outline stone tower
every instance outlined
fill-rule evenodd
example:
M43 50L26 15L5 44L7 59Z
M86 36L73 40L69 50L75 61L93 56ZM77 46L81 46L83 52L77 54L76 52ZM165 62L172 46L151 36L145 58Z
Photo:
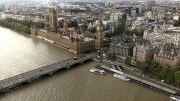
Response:
M103 41L104 37L103 30L103 26L101 16L99 19L99 23L97 24L96 29L95 42L95 49L97 49L97 50L102 48L103 46Z
M64 18L63 31L65 33L69 32L68 31L68 27L67 20L68 19Z
M36 37L38 33L38 29L34 26L31 26L31 28L30 26L31 36Z
M58 21L58 15L57 11L53 8L50 8L49 11L49 20L50 26L51 28L55 28L59 26Z

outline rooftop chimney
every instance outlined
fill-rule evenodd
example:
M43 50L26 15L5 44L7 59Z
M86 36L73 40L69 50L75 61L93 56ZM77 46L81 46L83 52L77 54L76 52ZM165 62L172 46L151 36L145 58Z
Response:
M168 45L166 45L165 49L168 50Z
M142 45L142 48L144 48L144 42Z
M171 49L171 54L174 54L174 49Z
M160 48L160 52L163 52L164 48L162 45Z

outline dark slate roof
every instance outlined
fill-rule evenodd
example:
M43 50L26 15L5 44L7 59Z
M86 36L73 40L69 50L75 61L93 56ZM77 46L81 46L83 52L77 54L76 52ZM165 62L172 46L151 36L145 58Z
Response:
M176 30L169 30L171 31L167 31L163 32L166 34L173 33L171 34L175 33L179 33L180 35L180 31Z
M162 50L158 48L155 53L156 55L157 53L157 56L166 58L171 59L177 59L179 56L178 57L179 53L179 49L174 47L168 47L168 49L165 49L161 51ZM174 51L172 54L172 50L170 49L174 49Z
M115 43L117 44L113 44L118 47L127 48L128 49L129 48L133 48L135 45L135 43Z
M150 50L156 47L152 45L143 46L141 45L136 45L137 50L141 52L146 52L144 51Z
M149 41L142 39L144 38L140 38L126 37L121 37L117 39L112 42L111 45L120 46L118 47L123 47L127 48L134 47L136 43L140 45L143 45L141 44L145 43Z
M85 31L84 34L85 37L94 38L95 35L96 34L88 31Z

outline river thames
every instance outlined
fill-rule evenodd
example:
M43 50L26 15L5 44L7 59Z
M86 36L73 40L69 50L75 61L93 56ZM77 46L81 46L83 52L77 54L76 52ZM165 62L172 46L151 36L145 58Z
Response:
M172 101L169 96L151 89L135 83L133 82L127 82L117 79L111 74L103 75L93 74L88 71L98 64L103 65L107 64L100 63L93 61L88 61L81 65L74 66L69 69L65 69L55 73L51 76L45 76L36 81L35 81L30 84L24 84L15 89L5 93L0 94L0 101ZM67 59L74 57L76 54L71 53L61 48L46 42L37 38L32 37L28 35L20 33L4 28L0 27L0 80L19 74L25 72L47 65L61 61Z

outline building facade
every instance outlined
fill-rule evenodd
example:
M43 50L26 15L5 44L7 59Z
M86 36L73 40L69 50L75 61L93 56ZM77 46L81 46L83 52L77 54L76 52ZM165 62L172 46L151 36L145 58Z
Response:
M152 24L151 22L146 22L144 18L142 17L137 17L137 19L136 20L132 22L132 27L130 28L140 30L145 30L149 28Z
M119 22L122 20L122 17L124 13L123 13L119 11L112 11L111 15L110 16L110 20L112 20L116 25L117 26L122 23Z
M134 63L138 61L145 61L147 58L152 59L154 58L154 53L156 49L156 47L147 42L145 43L144 43L141 45L136 44L134 48L133 49L133 53L132 62L134 62Z
M147 42L148 41L141 38L131 37L123 37L125 38L120 38L120 39L115 41L110 44L110 52L115 52L116 54L118 59L124 60L127 56L131 56L132 58L133 54L133 48L135 47L135 43L137 43L141 45L143 43Z
M56 10L54 9L49 9L49 21L50 27L54 28L59 26L58 21L58 14Z
M134 43L130 43L120 42L115 43L117 42L114 42L110 44L110 52L112 52L116 53L117 58L121 60L123 60L128 56L132 56L133 55L133 51Z
M101 16L100 19L99 24L97 24L96 28L95 41L95 47L97 50L102 48L103 46L103 41L104 39L103 28L104 30L103 26Z
M150 30L145 30L144 33L143 38L149 40L151 42L156 42L154 41L162 42L166 44L171 44L171 45L179 47L180 45L180 28L178 27L172 27L164 24L162 25L155 24L155 25L152 31Z
M79 29L80 30L77 30L69 31L68 28L66 19L65 19L63 28L58 28L56 20L58 19L56 15L56 11L55 10L53 11L49 11L51 12L49 17L53 17L52 18L52 19L50 18L50 28L43 29L39 29L35 27L31 27L31 36L38 37L39 37L45 40L49 40L53 42L55 44L57 44L67 49L72 52L77 54L83 52L96 49L99 49L103 47L103 41L104 37L103 32L102 20L100 18L100 23L96 28L97 31L95 35L91 35L91 37L90 37L83 31ZM52 31L55 30L57 31Z
M154 54L154 60L160 64L163 65L167 64L171 66L176 66L180 65L180 49L178 48L170 47L166 46L162 46L158 48L157 49Z
M153 8L155 5L155 1L147 1L147 6L149 10L152 10L152 6Z

